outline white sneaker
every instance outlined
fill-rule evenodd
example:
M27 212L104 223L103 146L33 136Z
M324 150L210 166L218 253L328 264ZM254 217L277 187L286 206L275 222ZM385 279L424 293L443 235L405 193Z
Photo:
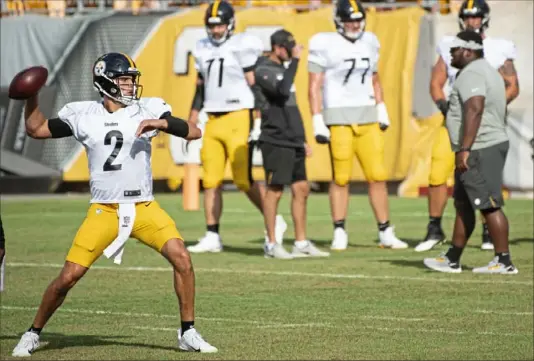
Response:
M402 249L408 248L408 244L404 242L397 238L394 232L394 228L390 225L385 231L379 231L379 245L381 248Z
M191 352L212 353L218 352L217 348L211 345L203 339L201 335L197 332L195 328L192 328L186 331L181 336L181 329L178 329L178 346L180 350Z
M311 241L305 241L306 243L302 246L298 246L296 243L293 247L292 252L292 256L296 258L299 257L326 257L330 256L330 253L319 250Z
M442 253L441 255L435 258L425 258L423 262L425 266L433 270L441 272L450 273L461 273L462 269L460 264L451 262L445 254L446 253Z
M12 353L12 357L27 357L31 356L34 351L39 347L39 335L33 332L26 331L22 336L19 342L14 349Z
M494 246L492 242L483 242L481 245L481 250L494 250Z
M187 250L192 253L201 253L210 252L217 253L222 251L222 243L219 234L211 231L207 231L204 237L200 239L196 245L188 246Z
M336 229L335 227L332 243L330 247L331 250L335 251L339 251L346 250L348 245L348 235L345 229L338 227Z
M497 256L486 266L472 269L473 273L492 274L518 274L518 269L511 264L507 266L499 262L499 258Z
M293 259L293 256L285 250L283 246L277 243L272 244L266 243L264 246L264 256L265 258L286 259Z
M276 242L280 245L282 245L283 241L283 237L285 232L287 229L287 224L281 214L276 216L275 227L275 236Z

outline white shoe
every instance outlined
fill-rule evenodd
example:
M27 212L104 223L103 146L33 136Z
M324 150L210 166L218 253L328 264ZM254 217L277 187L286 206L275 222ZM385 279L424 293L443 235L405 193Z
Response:
M201 253L210 252L217 253L222 251L222 243L219 234L211 231L207 231L204 237L200 239L196 245L188 246L187 250L192 253Z
M287 229L287 224L281 214L276 216L275 227L275 235L276 243L280 245L282 245L283 241L283 237L285 232Z
M494 250L494 246L492 242L483 242L481 245L481 250Z
M346 250L348 245L348 235L344 228L337 227L336 229L335 227L332 243L330 247L331 250L338 251Z
M499 262L499 258L497 256L486 266L472 269L473 273L492 274L518 274L518 269L511 264L507 266Z
M390 226L383 231L379 231L379 246L382 248L400 249L404 249L408 248L408 244L404 242L397 238L394 232L394 227Z
M461 273L462 269L460 264L451 262L445 254L446 253L442 253L441 255L435 258L424 258L424 265L429 268L436 271L448 273Z
M37 333L26 331L22 336L19 342L14 349L12 353L12 357L27 357L31 356L34 351L39 347L39 336Z
M218 352L217 348L211 345L203 339L201 335L197 332L195 328L192 328L186 331L181 336L181 329L178 329L178 346L180 350L191 352L212 353Z
M264 246L264 256L265 258L286 259L293 259L293 256L285 250L283 246L277 243L272 244L268 243L267 242Z
M303 246L299 246L295 243L292 250L292 256L296 258L299 257L326 257L330 256L330 253L319 250L311 241L303 241L306 242Z

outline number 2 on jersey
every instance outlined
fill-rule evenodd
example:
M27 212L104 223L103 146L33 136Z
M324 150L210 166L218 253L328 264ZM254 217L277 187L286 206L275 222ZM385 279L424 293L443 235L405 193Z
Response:
M344 62L348 62L350 63L350 67L344 79L343 84L343 86L347 84L355 68L357 63L357 59L355 58L351 58L353 59L345 59ZM365 78L370 68L370 59L368 58L362 58L358 60L368 63L365 69L362 73L361 80L361 84L365 84Z
M104 145L111 145L112 139L114 138L116 139L114 148L109 156L103 166L103 171L117 171L122 169L122 164L112 164L115 160L119 153L123 145L123 135L120 131L116 130L112 130L106 134L104 141Z
M224 58L218 58L219 62L219 72L218 83L218 87L222 87L223 78L224 66ZM208 79L210 76L211 69L213 64L216 59L209 59L211 60L207 60L208 65L207 74Z

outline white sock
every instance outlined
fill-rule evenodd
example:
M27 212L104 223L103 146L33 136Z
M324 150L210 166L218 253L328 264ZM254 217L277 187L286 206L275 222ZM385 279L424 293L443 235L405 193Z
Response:
M301 240L299 241L295 241L294 244L296 247L301 249L306 247L308 244L309 243L308 240Z

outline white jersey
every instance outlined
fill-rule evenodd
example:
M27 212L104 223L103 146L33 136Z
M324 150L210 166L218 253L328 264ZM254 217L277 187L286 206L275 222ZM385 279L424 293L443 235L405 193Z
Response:
M151 138L157 135L157 131L146 132L138 138L135 134L140 122L147 119L158 119L164 114L171 111L171 107L159 98L142 98L139 102L121 109L113 113L109 113L104 107L102 102L94 101L87 101L68 103L58 112L58 117L70 126L74 137L83 144L87 152L90 177L91 203L135 203L153 200L152 185L151 152Z
M515 45L512 41L499 38L486 37L483 41L484 51L484 57L495 69L499 69L508 59L515 60L517 55ZM443 59L447 67L448 83L447 92L450 94L458 69L451 66L451 56L450 52L452 40L456 37L452 36L445 36L438 45L437 52Z
M207 112L226 112L254 108L254 96L248 84L244 74L244 69L253 67L256 63L263 50L263 44L259 38L245 33L240 33L231 36L228 40L218 46L206 38L199 40L193 52L195 60L195 67L204 79L205 89L203 110Z
M309 40L308 65L321 67L325 71L323 97L323 108L358 107L367 106L376 104L372 80L373 73L377 72L380 45L376 36L370 32L364 32L359 40L352 42L335 32L317 33Z

